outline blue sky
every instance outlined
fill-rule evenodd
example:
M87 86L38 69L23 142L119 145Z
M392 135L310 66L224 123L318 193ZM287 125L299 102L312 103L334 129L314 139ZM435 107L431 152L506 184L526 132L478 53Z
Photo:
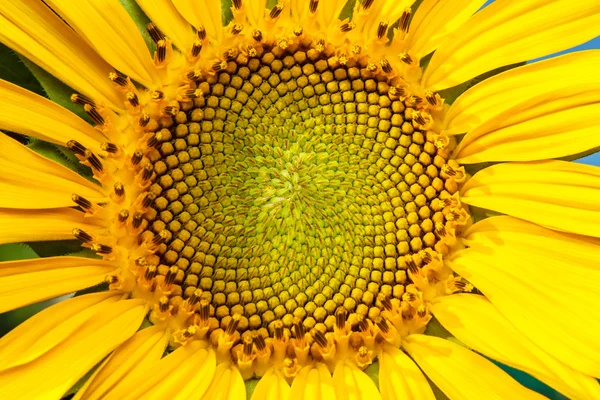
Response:
M589 49L600 49L600 36L592 40L579 46L573 48L547 57L541 59L547 58L574 51ZM577 161L580 162L593 165L600 166L600 152L581 159ZM494 0L489 0L486 4L490 4ZM600 126L598 129L600 135Z

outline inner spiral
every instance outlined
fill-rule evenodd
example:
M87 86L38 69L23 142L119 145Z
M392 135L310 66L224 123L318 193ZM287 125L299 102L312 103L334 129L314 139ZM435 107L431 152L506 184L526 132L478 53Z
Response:
M447 160L438 153L432 137L421 129L414 107L422 99L403 96L386 75L358 63L341 64L330 55L311 48L287 51L278 48L260 48L255 57L237 57L190 85L200 95L191 102L182 102L172 124L166 123L157 132L160 158L153 163L157 177L152 189L156 195L148 227L151 232L171 231L171 238L158 248L160 274L166 275L177 266L176 282L184 300L200 289L222 327L230 316L239 315L238 331L266 329L272 333L272 323L279 319L287 329L300 320L308 329L322 323L328 331L334 328L336 310L341 308L374 320L379 316L381 296L400 298L409 282L405 257L436 245L435 226L446 218L433 204L444 190L444 179L439 175Z

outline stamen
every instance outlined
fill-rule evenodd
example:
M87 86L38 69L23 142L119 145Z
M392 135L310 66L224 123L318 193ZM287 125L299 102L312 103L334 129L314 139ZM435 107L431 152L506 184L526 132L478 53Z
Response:
M151 241L152 245L159 245L163 243L168 239L169 235L169 231L165 230L161 230L159 233L155 234Z
M227 67L227 62L223 60L217 60L219 61L215 61L212 66L211 69L213 72L218 72L226 69Z
M150 23L146 25L146 28L150 36L154 43L158 43L160 41L165 39L164 35L158 28L154 23Z
M385 295L381 294L379 297L379 299L383 306L385 310L390 311L391 311L393 307L392 302L391 302L389 297Z
M133 217L132 220L132 225L134 229L136 229L140 227L142 223L143 219L143 213L141 212L136 212Z
M232 2L234 7L236 10L240 10L242 7L242 0L233 0Z
M203 25L200 25L197 29L197 37L202 41L204 41L206 39L207 35L206 30Z
M113 187L114 191L114 192L118 197L122 197L125 193L124 186L121 182L116 182Z
M92 250L99 254L105 255L108 254L112 253L113 250L111 246L100 244L93 244L91 247Z
M304 325L303 326L302 321L298 320L296 321L295 321L293 326L294 328L294 334L296 339L299 340L303 340L305 336L306 333Z
M259 352L263 352L266 348L266 344L265 339L259 334L254 337L254 344Z
M167 44L165 40L160 40L156 45L157 47L156 54L157 64L161 64L165 61L167 53Z
M274 322L274 335L275 339L280 340L280 341L284 339L284 335L283 324L280 320L278 320Z
M426 123L426 121L423 116L419 111L415 111L412 115L412 119L421 125L425 125Z
M145 113L143 113L140 117L138 121L139 126L143 128L143 127L147 126L151 119L149 114Z
M126 209L124 209L119 212L118 217L119 222L123 223L127 220L129 216L129 211Z
M146 268L144 275L145 280L149 281L151 280L157 275L158 271L158 270L156 265L148 265Z
M178 271L179 273L179 268L175 266L172 266L168 271L165 277L165 284L168 285L172 285L175 281Z
M95 108L89 104L85 104L84 106L84 110L96 124L100 126L104 125L105 121L104 119L99 113L96 108Z
M162 296L159 300L159 308L162 313L164 313L168 311L169 303L169 298L166 296Z
M425 306L421 305L417 308L417 315L421 318L425 317L426 315L426 310Z
M371 7L374 2L374 0L365 0L362 2L362 6L363 10L367 10Z
M110 72L112 73L109 73L109 79L113 82L119 86L124 87L128 86L128 82L125 76L118 74L114 72Z
M319 0L311 0L309 6L309 11L314 14L317 10L319 4Z
M302 35L303 33L303 28L301 27L295 27L293 31L294 35L298 37Z
M90 201L83 197L73 193L72 197L72 201L84 210L88 211L92 209L93 205Z
M200 302L199 314L200 318L201 321L206 322L209 320L210 314L210 304L206 299L202 299Z
M376 322L376 324L383 333L385 334L389 333L390 329L390 327L386 319L382 318L379 318Z
M108 285L113 285L119 282L119 280L118 276L114 275L109 275L105 277L105 283L110 284Z
M392 68L391 65L388 60L384 58L385 59L381 59L380 63L382 70L386 73L390 73L392 72Z
M387 21L381 21L379 24L377 31L377 35L378 39L382 39L385 35L387 31L389 24Z
M142 207L146 208L150 207L150 206L156 198L156 194L152 193L146 193L142 201Z
M368 330L369 328L369 324L367 319L361 316L361 318L358 323L358 327L360 332L364 332Z
M89 150L85 150L85 156L87 160L94 169L100 172L104 171L103 170L103 166L99 158L93 153Z
M405 32L408 32L408 30L411 14L411 10L412 9L409 8L405 9L400 19L399 26L400 29Z
M159 131L157 132L147 140L147 146L150 148L155 147L161 143L162 141L163 135L161 131Z
M403 53L399 55L400 60L405 63L409 65L412 64L413 60L411 56L407 53Z
M350 23L345 23L341 25L340 30L345 33L349 32L355 28L356 26L356 24L352 22L348 22Z
M133 92L128 92L126 95L126 97L128 101L132 107L136 107L140 105L139 100L137 94L136 94Z
M336 316L336 325L338 329L339 330L343 330L345 327L347 315L347 311L343 308L339 308L336 313L335 318Z
M72 231L73 236L84 243L88 243L92 241L93 239L91 235L84 231L78 228L74 228Z
M197 37L194 41L191 52L192 57L197 57L199 56L202 49L202 41L198 38ZM188 73L188 78L191 79L193 78L189 78L189 74Z
M179 108L175 106L168 106L164 108L164 112L165 114L173 117L177 115L179 112Z
M187 79L195 81L199 80L202 76L202 74L201 70L194 70L196 71L191 71L186 75Z
M280 15L284 8L284 6L282 3L278 3L274 8L272 8L269 15L271 19L275 19Z
M78 142L74 140L71 140L67 142L67 147L76 154L80 156L84 157L87 149L83 145Z
M243 30L244 29L244 25L242 24L236 23L238 24L234 24L231 29L231 33L232 35L236 35L240 34Z
M138 165L141 161L143 157L143 152L139 149L135 151L131 157L131 162L133 166Z
M187 300L190 306L194 306L196 304L200 302L201 298L202 292L200 289L196 289L192 294L188 300Z
M84 95L78 94L72 94L70 98L70 99L73 103L81 105L85 105L87 104L93 107L95 107L95 102L90 98Z
M102 150L112 154L114 154L118 152L118 148L116 144L109 142L105 142L101 143L100 147Z
M261 31L256 29L252 32L252 37L255 41L260 42L263 40L263 35Z
M320 347L325 348L327 347L328 343L326 338L324 334L320 331L316 329L314 329L312 335L315 341Z
M162 91L158 90L154 90L151 94L151 99L157 101L164 99L164 94Z
M187 90L185 93L186 97L190 99L200 98L204 96L204 94L202 90L200 89L190 89L192 90Z
M226 334L230 336L234 334L237 329L238 325L240 321L241 317L239 314L234 314L231 319L225 331Z
M428 91L425 93L426 99L432 106L436 106L437 104L437 98L435 94L435 93Z

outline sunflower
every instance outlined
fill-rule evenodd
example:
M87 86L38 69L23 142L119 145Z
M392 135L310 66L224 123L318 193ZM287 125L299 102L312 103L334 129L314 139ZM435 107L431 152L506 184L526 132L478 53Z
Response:
M450 399L534 399L543 397L517 383L490 359L526 372L572 399L600 398L600 320L597 308L600 303L600 169L567 161L573 157L599 147L600 51L583 51L513 68L503 68L584 43L598 34L600 3L596 0L498 0L481 10L484 0L348 0L234 0L225 5L215 0L135 0L147 18L147 42L128 12L135 3L116 0L17 0L0 2L0 40L77 92L70 97L84 117L6 81L0 81L0 128L59 145L80 163L81 174L39 154L4 134L0 135L0 243L79 239L88 256L57 256L0 263L0 313L73 292L78 294L31 317L0 340L0 399L59 399L80 381L77 399L431 399L443 392Z

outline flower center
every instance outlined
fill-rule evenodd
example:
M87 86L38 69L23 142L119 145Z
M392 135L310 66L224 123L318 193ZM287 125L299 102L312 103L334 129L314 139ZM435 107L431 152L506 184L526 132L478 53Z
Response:
M406 94L403 87L394 86L389 76L359 59L343 63L322 44L310 45L287 48L264 46L253 50L250 57L230 49L224 61L214 63L213 72L189 85L193 101L181 102L172 122L157 128L152 143L158 151L153 163L156 179L150 190L155 196L146 234L149 238L162 233L168 239L157 248L159 274L172 281L171 302L200 298L211 307L209 312L224 330L230 329L235 315L235 330L277 337L277 331L302 325L304 330L334 331L340 314L351 319L357 329L364 317L375 323L391 299L402 299L412 281L406 269L426 264L428 251L443 251L444 226L452 216L442 211L450 205L456 188L445 181L455 170L447 164L447 152L442 152L436 136L425 129L432 117L419 111L419 104L428 100ZM424 311L417 306L404 312L407 320Z

